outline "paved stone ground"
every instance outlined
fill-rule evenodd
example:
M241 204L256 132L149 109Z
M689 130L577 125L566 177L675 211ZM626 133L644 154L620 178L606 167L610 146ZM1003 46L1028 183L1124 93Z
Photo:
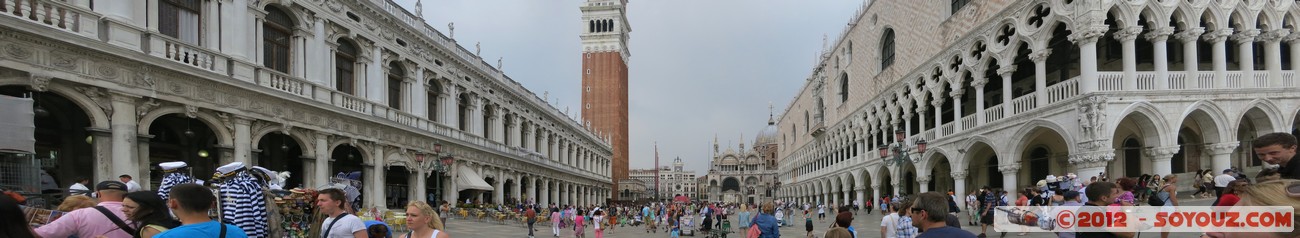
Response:
M508 222L501 224L494 222L453 219L449 219L447 223L447 231L455 238L472 237L527 237L527 230L523 225L516 222ZM872 214L857 214L853 223L858 232L859 238L874 237L880 237L879 226L881 214L877 211ZM668 233L663 231L655 233L646 233L644 227L632 227L617 227L611 233L608 229L604 237L612 238L635 237L669 237ZM802 224L789 227L783 227L780 232L783 237L803 237L806 233ZM833 217L829 216L823 221L814 220L814 237L820 237L833 222ZM545 224L540 223L536 224L535 237L554 237L549 222ZM1057 237L1051 233L1030 233L1024 236L1019 236L1015 233L1007 233L1005 237L1018 238L1040 238ZM1187 205L1205 206L1210 204L1214 199L1196 199L1184 198L1182 204ZM963 229L979 235L980 226L965 226L966 217L963 212L962 217ZM575 237L572 228L561 230L560 237ZM1199 237L1200 234L1184 233L1174 233L1169 237ZM585 237L595 238L594 232L589 225L585 232ZM1159 237L1159 233L1142 233L1140 237ZM1000 233L995 233L990 226L988 237L999 237ZM736 217L732 216L728 218L734 225ZM744 237L739 234L733 234L728 237ZM705 235L699 234L695 237L704 237ZM739 227L732 230L740 231Z

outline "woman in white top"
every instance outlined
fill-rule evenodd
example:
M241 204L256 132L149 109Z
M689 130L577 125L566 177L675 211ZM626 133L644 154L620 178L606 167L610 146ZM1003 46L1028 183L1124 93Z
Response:
M603 210L595 210L594 213L592 223L594 227L595 238L604 238L604 233L603 228L606 226L603 226L602 221L604 221L605 216Z
M422 201L410 201L406 207L407 223L411 231L407 234L402 236L402 238L450 238L449 234L442 231L444 227L442 222L438 215L430 205Z

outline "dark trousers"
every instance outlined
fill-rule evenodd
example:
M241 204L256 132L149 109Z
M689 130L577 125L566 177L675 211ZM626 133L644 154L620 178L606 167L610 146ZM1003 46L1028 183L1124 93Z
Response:
M1218 204L1220 199L1221 199L1225 187L1216 187L1214 188L1216 196L1216 200L1211 204L1213 206Z
M528 227L528 236L530 237L534 236L534 226L535 222L531 222L531 221L527 223Z

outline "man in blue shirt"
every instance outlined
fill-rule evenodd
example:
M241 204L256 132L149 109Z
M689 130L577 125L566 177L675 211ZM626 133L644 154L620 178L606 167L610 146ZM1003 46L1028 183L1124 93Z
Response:
M246 233L240 228L236 226L213 221L208 216L208 209L213 206L216 199L211 190L201 185L191 183L179 185L172 188L167 205L179 219L183 225L156 235L155 238L247 238Z
M947 226L946 219L948 212L947 196L941 193L935 192L926 192L918 195L910 208L910 213L913 225L921 229L922 233L917 238L943 237L962 238L975 238L975 235L956 227Z

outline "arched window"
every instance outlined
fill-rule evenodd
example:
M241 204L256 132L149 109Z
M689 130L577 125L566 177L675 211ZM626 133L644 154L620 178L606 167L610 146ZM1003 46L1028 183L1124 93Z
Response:
M441 122L438 111L441 98L442 86L435 80L430 80L427 87L426 94L427 118L430 120ZM427 71L426 74L430 74Z
M882 36L881 41L881 70L885 69L892 65L894 60L895 50L894 48L895 44L895 36L894 31L890 28L886 28Z
M840 97L841 101L839 102L843 103L847 101L849 94L849 78L846 71L840 74Z
M351 42L340 38L335 54L336 84L336 89L344 94L355 95L355 70L357 54L357 47Z
M158 21L160 33L178 39L183 42L195 45L199 45L201 37L202 5L203 1L197 0L162 0L159 5L158 12Z
M405 76L405 70L398 61L392 61L389 66L387 84L388 103L389 107L400 110L402 109L403 87L403 83Z
M263 40L264 44L263 53L264 54L263 65L269 69L285 73L290 73L291 42L292 34L291 29L294 25L290 16L276 7L266 7L267 12L263 26Z

